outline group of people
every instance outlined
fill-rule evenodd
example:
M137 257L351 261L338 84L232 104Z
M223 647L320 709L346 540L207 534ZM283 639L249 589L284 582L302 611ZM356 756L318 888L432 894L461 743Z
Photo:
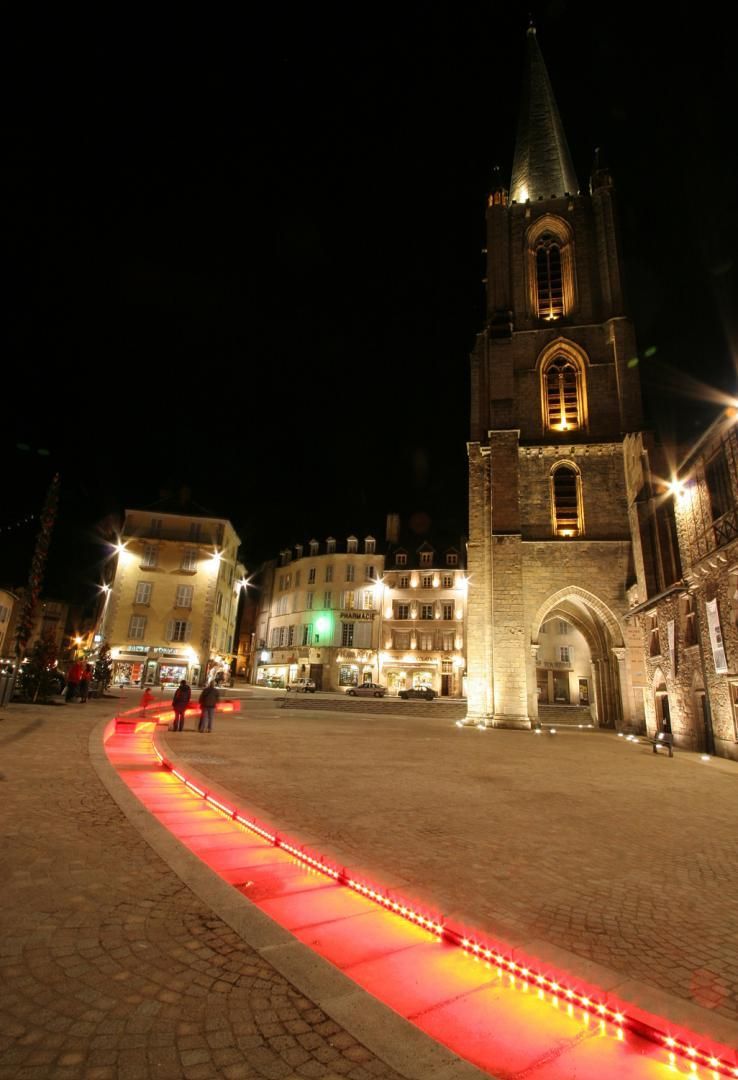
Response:
M85 703L88 699L90 683L93 677L93 668L91 664L75 660L66 674L66 683L65 698L66 702L71 702L77 694L81 703Z
M88 701L89 685L93 675L93 666L75 660L66 674L66 685L65 700L70 703L77 694L81 703ZM197 731L212 732L213 719L220 696L219 689L215 682L208 682L199 695L200 718ZM186 711L190 703L192 694L190 685L183 679L174 694L172 702L175 716L172 731L183 731ZM141 707L145 711L154 698L152 691L147 686L141 700Z
M210 733L212 731L213 719L220 695L218 688L214 683L208 683L201 692L198 701L200 709L200 718L197 731ZM186 680L182 680L174 695L172 702L174 713L173 731L183 731L185 715L191 699L191 689Z

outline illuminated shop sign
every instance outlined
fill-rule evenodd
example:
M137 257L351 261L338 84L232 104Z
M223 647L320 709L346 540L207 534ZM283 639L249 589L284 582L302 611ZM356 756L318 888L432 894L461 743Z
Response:
M376 613L375 611L352 611L342 611L340 616L341 620L374 620Z

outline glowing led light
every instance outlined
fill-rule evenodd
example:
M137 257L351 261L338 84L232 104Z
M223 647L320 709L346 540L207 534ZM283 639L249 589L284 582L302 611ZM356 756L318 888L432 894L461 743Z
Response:
M554 736L557 732L555 728L551 728L550 730L550 734Z
M701 760L707 762L709 762L711 759L710 755L704 754L702 755L701 756Z
M270 843L285 850L310 868L368 897L385 908L433 933L437 939L460 945L477 960L481 957L488 961L495 960L499 977L503 977L503 967L508 968L510 985L516 985L513 972L519 971L521 980L533 979L538 985L538 997L544 1001L544 987L548 986L552 995L551 1005L558 1009L558 998L554 996L560 992L569 1000L578 999L584 1011L582 1021L586 1026L590 1021L590 1010L594 1010L602 1017L610 1016L618 1026L617 1037L621 1041L624 1037L622 1026L628 1024L628 1015L622 1012L610 1010L605 1004L576 993L570 988L516 963L513 959L494 952L469 938L460 938L441 924L412 909L403 901L384 895L368 885L349 878L345 871L326 864L322 856L318 858L244 817L206 792L168 762L151 741L155 756L172 775L214 807L226 814L240 826L259 835ZM655 1026L651 1031L651 1037L663 1039L665 1045L676 1053L689 1058L692 1072L696 1073L697 1057L725 1075L731 1075L738 1078L738 1068L716 1058L705 1051L679 1043L675 1039L660 1032ZM155 714L160 718L170 713L159 708ZM132 709L121 715L137 714L138 709ZM605 1022L600 1019L600 1029Z

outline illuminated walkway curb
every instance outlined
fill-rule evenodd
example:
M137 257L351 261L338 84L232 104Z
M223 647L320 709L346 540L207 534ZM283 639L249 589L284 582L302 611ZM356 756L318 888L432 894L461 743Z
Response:
M668 1026L661 1020L553 970L516 958L500 943L473 938L369 882L354 880L343 870L248 817L224 797L217 797L160 755L153 744L151 723L146 732L110 740L108 753L130 787L163 823L206 863L273 918L364 987L429 1034L489 1072L504 1076L524 1070L528 1076L649 1076L666 1066L689 1068L689 1074L738 1076L738 1063L732 1051ZM166 768L150 771L155 752Z

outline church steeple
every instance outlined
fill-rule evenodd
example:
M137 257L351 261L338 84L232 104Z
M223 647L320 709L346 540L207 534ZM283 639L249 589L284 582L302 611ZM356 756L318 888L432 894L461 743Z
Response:
M510 192L510 199L520 203L578 193L578 184L560 117L543 57L537 41L535 26L530 26L527 32L526 64L522 93Z

